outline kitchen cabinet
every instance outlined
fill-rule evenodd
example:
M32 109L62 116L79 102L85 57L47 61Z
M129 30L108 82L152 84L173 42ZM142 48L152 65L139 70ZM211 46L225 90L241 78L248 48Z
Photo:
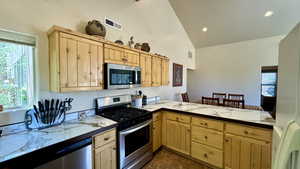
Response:
M263 141L255 139L244 137L228 134L226 134L225 139L225 145L224 143L225 148L224 157L225 157L224 164L226 169L270 169L271 167L271 142L267 141Z
M182 123L184 122L179 122L179 118L175 120L177 121L167 119L166 122L166 138L165 145L171 149L175 150L182 153L189 155L190 153L190 149L191 141L190 143L191 135L190 124Z
M159 112L153 114L153 152L157 151L161 146L162 144L162 128L161 113Z
M56 92L63 92L84 91L99 90L103 89L103 75L102 71L103 57L103 43L94 41L70 34L65 33L58 31L53 31L49 36L49 51L50 73L50 90Z
M152 57L152 62L151 60L152 66L152 86L155 87L161 86L162 82L161 80L162 76L162 58L161 60L160 56L154 55Z
M137 51L126 49L117 45L105 44L104 47L104 62L106 63L119 64L133 66L139 66L139 62L140 58L139 59L139 54Z
M94 155L93 161L94 165L94 169L115 169L117 168L116 151L116 130L114 129L111 130L100 134L101 135L94 136L93 141L93 157Z
M162 59L162 71L161 69L162 75L161 82L162 86L168 86L169 84L169 59L165 57Z
M150 54L141 53L140 56L140 61L141 73L142 83L142 87L151 87L152 83L152 58Z

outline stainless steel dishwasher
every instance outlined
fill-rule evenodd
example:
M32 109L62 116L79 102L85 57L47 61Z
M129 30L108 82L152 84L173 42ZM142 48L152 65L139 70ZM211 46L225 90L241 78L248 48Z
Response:
M93 139L89 138L83 140L67 146L57 152L58 155L62 153L63 156L57 159L44 164L34 169L92 169L92 140Z

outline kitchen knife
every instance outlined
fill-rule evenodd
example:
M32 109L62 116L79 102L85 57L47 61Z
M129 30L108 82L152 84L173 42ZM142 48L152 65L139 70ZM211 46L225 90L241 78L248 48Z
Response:
M49 100L46 99L45 102L45 119L47 125L49 122Z
M36 106L37 105L33 105L35 112L34 113L37 123L39 122L39 112Z
M43 105L41 101L38 102L39 107L39 111L41 115L41 120L44 124L45 122L45 111L44 113L45 110Z
M50 106L50 114L49 112L50 116L50 124L54 123L53 122L53 120L54 114L53 116L54 110L54 99L51 99Z
M63 101L62 104L62 108L61 106L60 111L58 119L60 119L62 115L65 111L65 109L66 101Z
M53 122L54 124L57 117L59 106L59 99L57 99L56 102L54 113Z

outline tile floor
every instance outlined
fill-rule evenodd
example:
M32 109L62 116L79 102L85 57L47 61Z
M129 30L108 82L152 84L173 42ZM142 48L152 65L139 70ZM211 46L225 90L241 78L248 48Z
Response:
M165 149L162 149L161 151L157 153L151 161L142 168L145 169L212 169L201 164L191 160L172 152Z

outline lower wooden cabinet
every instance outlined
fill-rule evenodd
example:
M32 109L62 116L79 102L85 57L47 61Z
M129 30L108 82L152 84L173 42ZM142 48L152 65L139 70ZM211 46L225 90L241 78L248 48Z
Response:
M94 135L93 142L93 159L94 169L117 169L116 152L116 130L114 129L108 131L95 136Z
M191 155L192 157L205 162L211 165L216 166L220 168L223 168L223 151L221 151L217 149L201 144L200 143L192 142L191 149Z
M224 155L225 159L224 161L225 169L270 169L271 167L271 142L266 141L262 141L250 138L242 137L229 134L225 134L225 151Z
M160 148L162 144L162 128L161 124L162 126L161 120L156 120L158 121L154 121L153 124L153 152L154 152Z
M116 166L117 163L116 158L116 144L115 142L111 142L111 143L105 145L101 147L95 149L94 156L94 169L114 169L118 168Z
M190 128L190 124L186 124L175 121L169 120L167 120L166 123L166 146L172 149L185 154L189 155L190 153L191 135Z

